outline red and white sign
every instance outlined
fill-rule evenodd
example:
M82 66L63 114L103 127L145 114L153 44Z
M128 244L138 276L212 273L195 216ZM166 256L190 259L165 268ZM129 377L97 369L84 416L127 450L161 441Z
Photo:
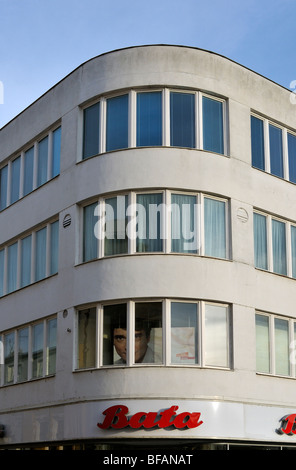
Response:
M290 414L285 416L280 420L282 424L280 428L275 431L279 434L285 434L291 436L296 434L296 414Z
M106 416L102 423L98 423L97 426L102 429L106 429L110 428L117 429L122 429L128 427L135 429L143 428L148 429L155 428L166 428L173 426L178 429L190 428L188 429L196 428L204 423L200 419L201 413L197 412L184 412L177 414L176 412L179 407L175 405L169 408L159 412L138 412L129 417L127 416L129 411L128 407L124 405L115 405L106 409L102 414Z

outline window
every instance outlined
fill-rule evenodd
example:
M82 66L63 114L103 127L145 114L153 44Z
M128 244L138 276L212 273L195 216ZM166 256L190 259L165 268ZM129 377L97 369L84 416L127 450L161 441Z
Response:
M132 90L122 95L107 97L103 97L97 102L83 109L83 131L82 160L101 153L121 149L149 146L171 146L195 149L199 148L212 152L226 154L225 132L226 128L225 115L225 100L206 95L199 91L176 91L166 88L161 90L153 90L149 89L138 91Z
M37 169L38 167L37 174L37 185L38 187L42 185L47 181L48 173L48 137L46 137L38 143L38 162Z
M60 173L61 134L61 126L49 132L44 138L32 145L28 149L24 149L18 157L13 159L5 166L0 171L0 211L14 203L21 198L28 195L34 190L56 176Z
M138 216L136 250L138 252L153 252L162 251L162 240L161 233L163 220L161 216L162 206L162 193L157 193L153 194L137 194L137 208Z
M100 141L99 143L100 133L100 102L99 102L89 107L84 110L84 125L83 148L83 159L90 157L99 153L99 149Z
M0 210L2 210L6 208L7 206L7 200L8 180L8 165L7 165L1 169L0 172Z
M33 191L33 186L34 180L33 182L34 174L34 146L27 151L25 152L24 165L24 196L28 194Z
M10 202L11 204L15 202L19 199L20 179L20 168L21 158L19 157L12 162L11 167L11 178L10 185L11 183Z
M224 153L224 140L223 117L223 103L215 99L203 96L203 149L206 150L222 154Z
M83 262L111 255L141 253L188 253L225 259L229 259L230 247L228 220L228 203L226 199L209 197L201 194L176 193L167 190L160 192L136 193L132 192L127 195L119 195L111 198L101 199L83 208L82 225L82 231L83 235L81 260Z
M275 273L289 276L295 278L296 274L296 225L290 222L276 218L266 214L254 212L254 259L255 267L261 269L268 270Z
M137 94L137 146L158 146L162 145L162 92L144 92Z
M2 377L0 385L7 385L22 382L55 374L56 369L57 327L57 320L55 316L30 325L26 325L14 331L0 334L0 339L4 344L4 377Z
M129 95L125 94L127 95L118 96L107 100L106 144L106 150L108 151L120 149L128 147L128 107Z
M188 147L195 148L195 96L194 94L175 92L170 92L170 142L171 146L182 147Z
M58 220L47 224L38 230L21 238L9 246L0 249L0 297L10 293L20 288L25 287L32 283L43 279L58 272L58 247L59 243L58 228L59 227Z
M251 115L251 135L252 165L253 167L267 172L271 174L290 181L296 184L296 134L262 117Z
M257 372L283 376L290 376L295 377L295 339L296 323L293 319L289 319L272 315L264 314L259 311L256 315L256 366ZM295 338L291 343L290 338Z
M262 120L254 116L251 116L251 135L252 157L252 163L253 167L263 170L265 169L264 150L264 125Z
M78 311L77 338L78 349L76 367L80 369L101 367L153 365L172 365L224 368L229 369L231 365L231 321L229 305L200 302L186 302L167 299L163 301L129 301L118 304L99 305Z

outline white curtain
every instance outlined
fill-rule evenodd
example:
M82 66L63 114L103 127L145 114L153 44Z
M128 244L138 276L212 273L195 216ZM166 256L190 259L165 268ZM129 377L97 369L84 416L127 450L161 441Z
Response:
M280 274L287 274L286 246L286 237L285 224L282 222L276 220L272 220L272 236L273 258L273 271Z
M208 198L204 198L204 226L205 248L205 255L221 258L226 258L226 233L225 206L225 202L212 199Z
M198 227L197 229L196 204L196 197L194 196L178 194L172 194L171 199L171 251L175 252L192 253L197 252L198 244L197 239Z
M267 234L266 221L266 217L260 214L254 213L254 240L255 262L255 267L263 269L268 269L267 254Z

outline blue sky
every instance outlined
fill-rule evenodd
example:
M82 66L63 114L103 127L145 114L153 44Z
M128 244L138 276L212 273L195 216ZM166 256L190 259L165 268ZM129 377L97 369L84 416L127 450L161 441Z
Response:
M0 99L0 128L14 117L65 76L86 60L108 51L124 47L147 44L171 44L186 45L206 49L223 55L247 67L288 88L296 76L295 44L296 28L295 18L296 0L127 0L0 0L0 82L4 90L4 102Z

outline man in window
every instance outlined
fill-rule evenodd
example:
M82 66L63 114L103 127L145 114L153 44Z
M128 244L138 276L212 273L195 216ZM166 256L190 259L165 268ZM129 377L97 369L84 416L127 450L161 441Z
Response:
M148 363L161 362L156 358L154 353L149 345L150 339L151 327L144 321L137 321L135 328L135 363ZM115 349L117 353L121 358L114 363L118 364L125 364L127 355L127 331L125 326L117 325L113 330L113 342Z

